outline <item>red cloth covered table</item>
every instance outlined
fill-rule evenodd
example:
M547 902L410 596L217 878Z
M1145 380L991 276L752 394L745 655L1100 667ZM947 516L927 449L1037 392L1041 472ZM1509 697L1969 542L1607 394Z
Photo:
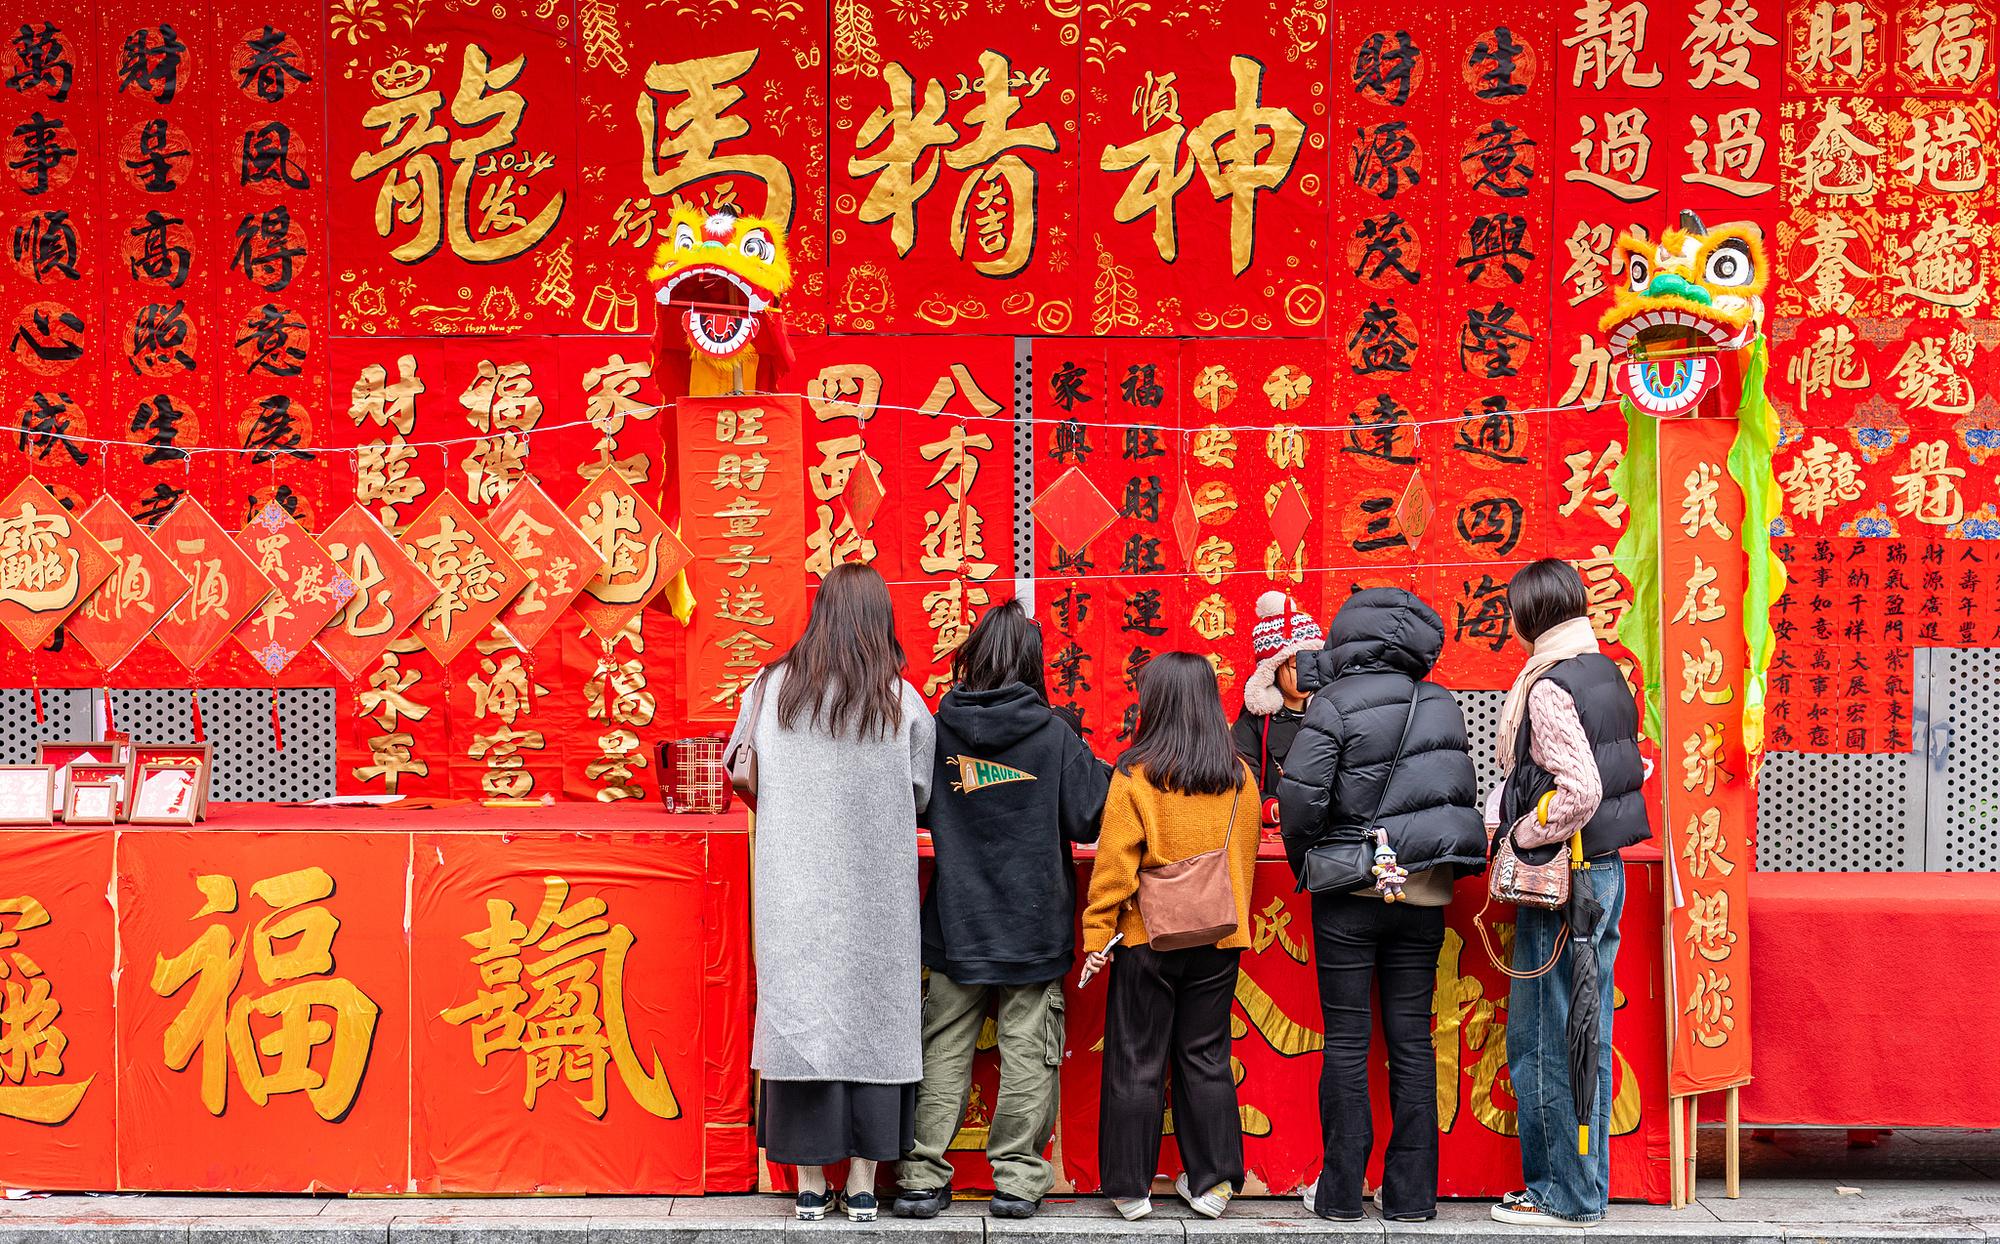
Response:
M2000 873L1759 873L1751 879L1753 1082L1742 1092L1741 1107L1745 1123L1843 1127L2000 1126L2000 1077L1988 1072L1985 1021L2000 1008L2000 980L1987 957L2000 942Z

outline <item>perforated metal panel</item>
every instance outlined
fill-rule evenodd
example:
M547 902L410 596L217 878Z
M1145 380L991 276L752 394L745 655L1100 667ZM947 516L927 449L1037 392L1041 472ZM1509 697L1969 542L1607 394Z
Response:
M1465 718L1470 749L1476 767L1479 795L1483 798L1490 789L1500 781L1501 774L1495 759L1495 743L1506 692L1491 690L1460 690L1453 692Z
M1925 784L1918 756L1911 754L1828 755L1768 752L1759 784L1756 867L1761 871L1906 871L1926 868L1923 825Z
M1931 723L1928 752L1930 785L1927 848L1930 869L1938 871L2000 871L2000 767L1995 762L2000 753L2000 649L1939 649L1930 651Z
M212 798L223 801L276 801L318 798L333 794L336 753L334 692L329 688L279 690L278 705L285 750L275 749L269 689L207 689L199 692L204 730L214 755ZM112 689L114 723L141 743L189 743L195 741L188 690Z
M1016 337L1014 341L1014 551L1016 568L1016 595L1032 616L1035 607L1034 590L1033 530L1031 510L1035 487L1034 471L1035 451L1033 429L1032 338Z
M37 743L44 741L58 742L89 739L93 737L91 691L43 689L42 694L43 721L37 722L31 689L0 690L0 764L35 764Z

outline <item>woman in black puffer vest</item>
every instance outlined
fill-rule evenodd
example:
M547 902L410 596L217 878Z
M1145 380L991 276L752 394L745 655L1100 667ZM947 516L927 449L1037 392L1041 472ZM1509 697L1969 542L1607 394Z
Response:
M1363 1175L1374 1137L1367 1085L1371 984L1378 976L1389 1059L1392 1128L1380 1201L1385 1218L1416 1222L1435 1217L1438 1145L1435 1068L1429 1025L1434 975L1445 932L1444 908L1457 876L1483 870L1487 848L1463 716L1451 692L1425 681L1442 651L1443 626L1438 614L1410 591L1379 587L1353 594L1333 620L1323 652L1298 657L1316 662L1320 689L1310 700L1280 781L1281 828L1294 872L1302 877L1304 853L1340 828L1385 827L1398 864L1410 874L1401 901L1385 902L1373 887L1354 893L1313 893L1312 900L1318 979L1326 1029L1320 1103L1325 1152L1322 1176L1304 1190L1307 1207L1326 1219L1361 1219Z

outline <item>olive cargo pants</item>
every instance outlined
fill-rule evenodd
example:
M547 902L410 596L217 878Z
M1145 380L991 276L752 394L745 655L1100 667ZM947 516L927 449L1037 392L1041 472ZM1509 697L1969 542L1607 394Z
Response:
M971 1088L974 1053L991 998L998 995L997 1031L1001 1068L997 1101L991 1104L986 1148L998 1193L1027 1200L1040 1200L1053 1185L1054 1168L1044 1155L1053 1134L1058 1112L1058 1086L1064 1039L1062 982L1020 986L962 985L932 969L922 1006L924 1074L917 1093L915 1145L899 1166L898 1183L906 1191L940 1188L952 1184L952 1169L944 1155L960 1128Z

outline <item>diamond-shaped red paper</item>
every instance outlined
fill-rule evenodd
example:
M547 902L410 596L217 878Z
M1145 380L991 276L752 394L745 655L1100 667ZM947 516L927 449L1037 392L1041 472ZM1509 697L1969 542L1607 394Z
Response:
M611 639L687 565L693 555L662 516L616 471L608 471L587 485L566 511L594 549L603 570L587 582L574 608L599 638Z
M355 582L337 566L321 545L282 505L267 501L254 513L248 527L238 536L238 542L272 586L274 591L234 633L237 640L269 675L277 676L355 596Z
M115 560L90 533L83 522L67 510L37 481L28 477L15 486L0 504L0 622L28 649L38 648L74 610L80 607L113 570Z
M851 472L841 495L856 534L866 535L887 496L886 490L874 465L864 455Z
M1104 494L1079 468L1072 466L1037 497L1031 507L1035 519L1061 548L1073 553L1081 551L1116 520L1118 512Z
M1178 486L1174 508L1171 517L1172 530L1180 553L1184 570L1190 565L1197 544L1200 522L1192 492L1184 477Z
M1311 512L1296 480L1287 478L1280 483L1278 497L1271 510L1270 526L1281 557L1290 558L1303 542Z
M317 635L317 644L335 668L350 680L362 678L388 647L402 637L440 593L367 508L355 503L342 513L320 536L320 542L340 572L355 586L354 594Z
M191 671L198 669L245 619L253 614L271 593L273 587L233 537L193 497L182 500L154 532L154 540L165 558L190 580L191 588L154 632L163 645Z
M440 660L448 663L486 630L527 583L526 574L488 527L475 518L455 493L444 492L400 534L403 552L440 592L416 622L416 634L425 647Z
M525 587L501 614L499 623L525 648L540 640L605 565L593 545L570 517L548 497L532 477L524 477L488 515L486 522L528 577Z
M1429 490L1420 471L1413 471L1395 511L1396 519L1412 550L1417 547L1428 525L1434 506Z
M107 670L119 665L189 591L190 580L166 559L153 537L108 496L99 498L83 515L84 524L116 563L114 570L67 621L68 632Z

